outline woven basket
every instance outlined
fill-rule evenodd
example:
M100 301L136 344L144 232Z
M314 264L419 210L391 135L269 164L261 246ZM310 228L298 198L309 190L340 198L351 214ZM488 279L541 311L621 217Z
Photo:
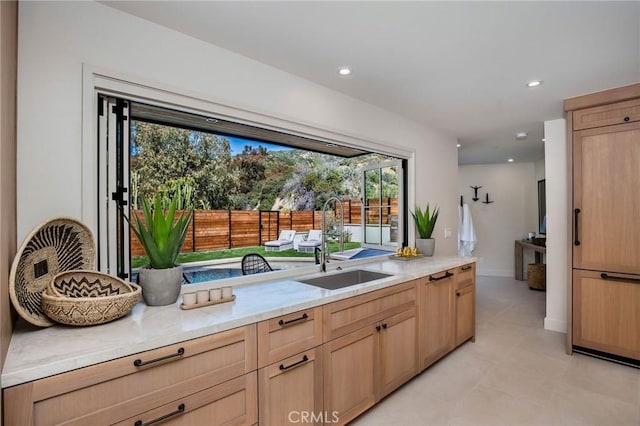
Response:
M546 290L546 265L541 263L535 263L533 264L528 264L528 269L527 274L528 280L528 284L531 289L538 290Z
M83 223L71 218L59 217L44 222L32 230L19 249L15 257L9 277L9 293L11 301L18 314L31 324L42 327L47 327L55 324L42 312L41 294L58 273L70 270L95 270L95 245L91 231Z
M60 323L77 326L96 325L111 321L127 314L141 300L141 288L134 284L126 282L116 277L93 271L77 270L63 272L55 276L42 294L42 307L45 314L51 319Z

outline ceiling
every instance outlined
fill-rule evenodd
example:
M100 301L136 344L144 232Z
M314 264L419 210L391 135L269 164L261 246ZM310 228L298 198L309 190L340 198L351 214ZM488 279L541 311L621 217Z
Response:
M640 2L399 2L395 1L317 2L224 1L202 2L178 1L109 1L105 4L246 56L404 116L457 137L460 144L459 164L502 163L513 157L517 163L543 159L543 121L562 117L562 101L567 98L640 81ZM354 72L348 77L338 76L337 68L348 65ZM526 88L525 83L535 79L544 80L538 88ZM529 132L526 141L515 140L516 132Z

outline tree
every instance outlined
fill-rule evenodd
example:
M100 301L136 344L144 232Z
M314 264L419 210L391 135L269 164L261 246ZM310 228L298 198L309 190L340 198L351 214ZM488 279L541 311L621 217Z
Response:
M238 179L231 163L231 154L229 142L226 138L207 133L188 130L157 124L136 121L132 123L131 159L130 165L132 172L136 174L137 184L136 193L137 197L151 197L163 187L181 179L188 179L193 185L193 197L196 206L208 208L229 208L232 195L237 191ZM131 203L137 205L137 199Z

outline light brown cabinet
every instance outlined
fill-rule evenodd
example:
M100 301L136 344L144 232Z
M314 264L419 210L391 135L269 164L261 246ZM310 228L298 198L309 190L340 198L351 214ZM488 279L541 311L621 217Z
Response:
M457 269L454 300L455 308L455 345L456 347L469 340L475 338L475 264L468 264Z
M422 279L410 281L342 300L208 336L167 346L4 389L4 425L91 424L123 424L229 425L340 424L346 424L420 372L424 355L429 354L429 364L453 349L454 345L473 337L475 328L475 268L471 264Z
M638 220L640 209L640 122L574 132L573 139L573 151L574 233L573 267L577 269L597 270L626 273L640 273L640 220Z
M415 375L418 370L417 331L417 280L403 284L330 304L325 306L325 335L340 336L323 344L324 380L324 407L327 414L336 416L337 424L345 424L373 405L380 399Z
M243 411L248 424L257 421L257 397L248 392L256 386L245 382L246 396L242 400L245 406L238 410L236 399L221 398L219 391L211 388L226 381L246 375L256 369L256 326L251 325L137 354L5 389L4 394L4 419L6 425L93 424L113 424L141 415L151 419L157 414L165 415L171 413L177 419L211 404L225 408L227 402L234 406L229 409L234 412ZM202 391L195 406L186 400L189 396ZM257 380L255 375L245 377L248 382ZM186 407L179 412L174 413L182 403Z
M419 334L420 356L420 370L425 369L463 343L475 337L475 262L422 278L420 285L420 313Z
M378 343L378 333L374 325L370 325L324 344L323 348L324 370L324 406L327 413L332 415L336 413L339 425L345 424L375 404L379 360Z
M322 356L321 347L316 347L263 368L259 370L259 396L260 424L266 426L277 426L291 424L322 424L324 419L319 413L323 413Z
M454 273L452 269L441 273L431 275L421 279L420 290L420 368L425 369L453 349L455 341L455 322L453 297L454 293Z
M276 426L288 424L322 424L324 419L320 414L323 410L322 359L322 306L270 319L258 323L258 355L259 373L259 398L260 424L266 426Z
M640 86L637 84L564 101L567 114L569 146L571 150L569 169L572 173L573 204L571 210L571 284L569 288L569 310L568 350L598 351L598 357L605 353L640 360L640 223L638 216L640 208Z
M573 323L573 331L574 345L635 359L640 359L640 280L637 275L615 274L615 278L611 279L612 275L600 272L574 270L573 277L573 304L574 308Z

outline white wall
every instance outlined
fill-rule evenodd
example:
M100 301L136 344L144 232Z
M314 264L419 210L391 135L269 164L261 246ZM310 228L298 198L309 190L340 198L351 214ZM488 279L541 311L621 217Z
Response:
M546 243L547 251L547 294L546 315L544 323L546 329L562 332L566 332L567 324L567 270L568 266L567 247L570 231L567 226L567 220L571 199L568 193L567 178L566 120L561 119L544 122L545 139L546 200L547 216L547 239Z
M478 242L473 255L478 258L477 271L478 275L505 276L514 276L514 241L526 237L527 233L537 231L537 182L534 163L515 163L509 164L465 165L459 166L458 194L464 196L464 202L469 204ZM478 192L480 200L476 202L472 201L473 191L469 186L483 186ZM495 203L487 204L481 203L485 198L486 192Z
M81 168L82 118L82 66L86 64L127 74L221 103L312 126L391 146L401 146L415 151L415 163L420 165L414 176L409 177L410 191L415 190L416 203L432 202L442 207L436 235L442 235L444 228L452 228L455 235L457 223L455 193L457 174L456 138L432 130L394 114L247 58L94 2L21 2L19 14L18 152L18 241L22 240L33 226L50 217L60 215L82 218ZM455 237L437 243L436 256L456 253Z

